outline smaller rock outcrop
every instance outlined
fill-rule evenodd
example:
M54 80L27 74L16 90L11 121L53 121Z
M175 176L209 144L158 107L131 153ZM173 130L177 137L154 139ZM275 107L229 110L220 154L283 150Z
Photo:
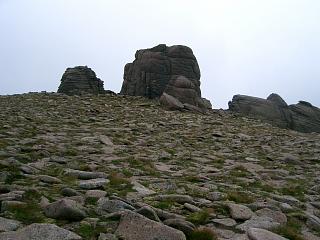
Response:
M240 114L263 120L275 126L282 128L288 128L296 131L303 132L320 132L320 109L305 101L301 101L297 104L293 105L289 105L278 95L273 93L266 99L243 95L235 95L229 103L229 110L240 113Z
M103 81L98 78L97 77L94 71L86 66L76 66L78 67L71 68L67 68L61 79L61 83L58 89L58 93L64 93L69 95L73 95L77 94L86 93L96 94L105 93Z

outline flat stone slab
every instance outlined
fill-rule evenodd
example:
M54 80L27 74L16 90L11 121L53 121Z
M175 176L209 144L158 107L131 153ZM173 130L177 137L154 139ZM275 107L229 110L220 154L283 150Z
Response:
M257 228L250 228L247 233L248 235L250 240L290 240L281 236L266 230Z
M85 180L94 179L103 178L107 178L107 174L103 172L95 172L83 171L72 169L66 169L65 172L65 174L76 177L79 179Z
M180 231L170 227L158 222L150 220L146 218L139 214L133 212L127 211L122 216L120 222L115 234L121 236L123 240L153 240L157 239L174 240L186 240L185 235Z
M35 223L26 227L14 232L10 232L0 233L0 240L28 240L26 239L35 240L81 240L82 238L76 234L72 232L65 229L59 227L53 224L41 224Z
M14 220L1 217L0 218L0 232L4 232L13 231L17 230L21 225L22 224L18 221Z
M80 208L82 208L76 201L68 199L62 199L55 202L49 204L44 208L44 212L47 217L56 219L69 220L79 221L86 217L86 213Z
M103 186L111 181L107 180L109 179L100 178L96 178L98 179L83 180L79 182L79 187L83 189L89 190L92 189L96 189Z

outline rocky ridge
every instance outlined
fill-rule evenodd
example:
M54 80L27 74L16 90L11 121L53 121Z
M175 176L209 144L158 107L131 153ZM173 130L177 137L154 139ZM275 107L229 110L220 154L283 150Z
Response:
M320 109L305 101L301 101L297 104L289 105L278 95L273 93L266 99L254 97L243 95L235 95L229 103L229 110L240 113L245 116L249 116L266 121L276 126L283 128L287 128L302 132L320 132Z
M49 239L123 239L128 240L143 239L211 239L228 240L303 239L308 240L319 239L320 223L320 135L316 133L307 134L274 127L261 121L239 116L231 112L212 110L206 114L167 111L159 106L158 100L148 100L142 97L114 95L93 95L71 96L54 93L31 93L11 96L0 96L0 239Z

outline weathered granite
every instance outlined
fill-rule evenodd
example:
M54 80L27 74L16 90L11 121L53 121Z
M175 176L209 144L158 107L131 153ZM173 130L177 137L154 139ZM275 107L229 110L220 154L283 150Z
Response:
M206 100L201 98L200 81L200 71L197 60L192 51L188 46L177 45L169 47L164 44L160 44L160 45L147 49L138 50L135 55L135 60L131 63L126 64L124 71L124 80L120 94L126 95L141 96L149 98L159 98L165 93L175 98L183 104L189 104L201 108L207 108L212 105Z
M96 75L94 71L86 66L76 66L78 67L71 68L67 68L61 79L61 83L58 89L58 93L64 93L70 95L85 93L97 94L101 93L105 93L103 81L96 77Z
M285 101L278 95L273 93L266 99L254 97L243 95L235 95L229 103L229 110L240 113L240 114L263 120L275 126L282 128L287 128L298 131L303 132L320 132L320 109L316 107L305 101L301 101L297 104L293 105L287 105Z

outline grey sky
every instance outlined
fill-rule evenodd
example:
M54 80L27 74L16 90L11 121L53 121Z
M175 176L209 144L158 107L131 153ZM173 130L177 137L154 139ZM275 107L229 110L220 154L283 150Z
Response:
M119 93L122 84L123 68L126 63L133 61L136 49L152 47L160 43L186 45L192 48L198 60L202 75L201 79L203 96L211 100L215 108L226 108L229 100L236 94L244 94L262 97L266 97L272 92L278 93L289 103L295 103L299 100L306 100L319 107L320 103L319 87L320 83L320 0L153 0L4 0L0 0L0 94L8 94L47 90L56 91L65 68L80 65L87 65L95 71L98 77L105 81L105 88Z

